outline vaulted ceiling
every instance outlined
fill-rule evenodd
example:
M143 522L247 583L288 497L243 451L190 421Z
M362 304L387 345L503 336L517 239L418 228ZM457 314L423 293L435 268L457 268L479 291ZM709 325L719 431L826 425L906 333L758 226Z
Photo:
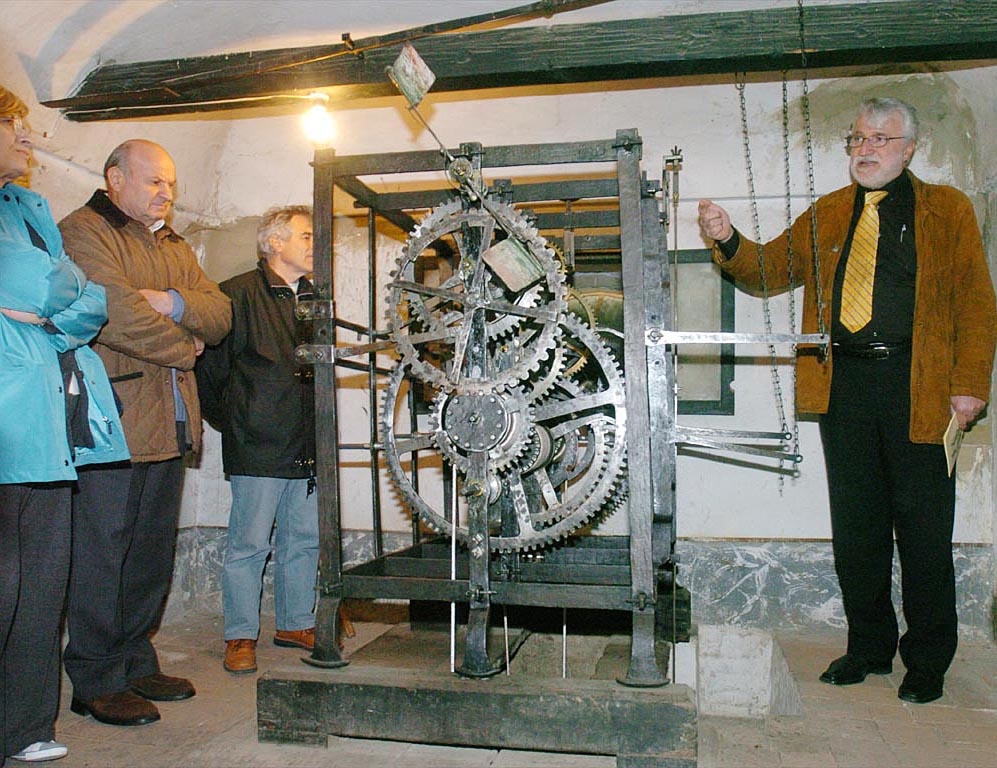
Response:
M279 105L319 88L335 101L364 99L397 93L385 73L405 41L412 41L436 75L435 92L653 78L842 67L862 68L918 62L953 62L997 59L997 3L992 0L895 0L872 3L809 1L770 8L745 8L743 3L699 3L713 12L631 17L635 9L653 12L667 5L661 2L626 3L630 17L612 18L613 3L605 0L546 0L529 4L467 2L448 4L453 11L480 11L472 15L406 26L365 37L342 33L340 42L126 63L105 63L94 68L71 96L42 101L48 106L62 109L71 120L86 121L231 109L251 105ZM598 6L605 16L597 21L558 23L575 15L570 12ZM554 16L553 23L527 26L507 24ZM672 2L672 10L696 6Z

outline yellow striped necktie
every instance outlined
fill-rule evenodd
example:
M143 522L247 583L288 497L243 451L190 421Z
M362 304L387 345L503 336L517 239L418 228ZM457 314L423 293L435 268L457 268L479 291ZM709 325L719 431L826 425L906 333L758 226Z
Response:
M840 318L845 328L852 332L860 330L870 321L872 314L872 302L879 234L879 216L877 206L888 193L881 190L865 192L864 206L854 232L849 254L847 259L842 287Z

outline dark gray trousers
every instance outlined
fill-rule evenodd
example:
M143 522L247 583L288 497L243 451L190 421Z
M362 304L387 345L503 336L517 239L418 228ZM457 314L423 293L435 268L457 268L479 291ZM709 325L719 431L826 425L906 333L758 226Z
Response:
M41 483L0 485L0 760L35 742L53 739L59 700L61 624L70 562L70 505L71 483Z
M150 638L158 626L172 577L183 480L183 461L178 458L164 461L111 465L81 470L73 503L73 555L67 612L69 640L63 659L76 697L87 700L128 689L130 680L159 672L159 663Z

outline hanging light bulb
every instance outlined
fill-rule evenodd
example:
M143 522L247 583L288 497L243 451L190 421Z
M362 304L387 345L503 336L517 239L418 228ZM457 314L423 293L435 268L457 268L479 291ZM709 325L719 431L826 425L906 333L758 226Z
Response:
M302 126L309 141L316 147L329 147L335 134L335 122L328 110L327 105L329 98L327 94L320 92L314 92L308 97L312 105L302 117Z

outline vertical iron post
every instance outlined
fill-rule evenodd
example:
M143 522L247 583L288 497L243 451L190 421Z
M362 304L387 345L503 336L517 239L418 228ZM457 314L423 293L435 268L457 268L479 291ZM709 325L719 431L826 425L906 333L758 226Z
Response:
M315 648L307 662L316 666L339 667L349 663L340 656L338 644L338 615L343 596L342 577L341 506L338 452L338 428L336 398L336 369L332 361L315 366L316 467L320 545ZM328 306L330 311L320 313L314 321L313 344L335 348L336 334L333 304L334 300L333 205L333 174L330 163L315 161L314 166L314 282L316 303ZM333 150L324 150L323 155L333 155Z
M372 524L374 556L379 558L384 554L382 520L382 511L379 478L379 454L378 442L375 438L378 433L378 421L377 353L373 351L368 354L368 403L370 446L369 450L371 481ZM376 325L377 306L376 275L377 248L376 237L376 213L372 207L368 212L367 226L368 238L368 342L374 342Z
M617 131L616 145L619 192L622 277L624 304L624 354L626 379L628 494L630 541L632 620L631 656L626 676L618 680L621 684L637 687L659 686L666 683L657 666L655 655L655 614L656 608L655 577L652 553L652 514L651 453L647 361L645 336L647 319L646 310L644 260L645 252L642 213L642 183L640 165L641 141L635 130Z

